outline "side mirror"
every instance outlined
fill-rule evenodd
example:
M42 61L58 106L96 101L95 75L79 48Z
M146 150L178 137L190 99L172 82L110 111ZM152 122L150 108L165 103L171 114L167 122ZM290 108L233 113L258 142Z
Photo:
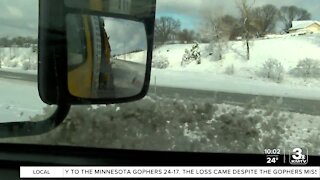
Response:
M39 91L41 99L48 104L105 104L126 102L141 99L146 95L149 87L153 42L153 35L155 16L155 12L156 0L81 0L40 0L39 35Z

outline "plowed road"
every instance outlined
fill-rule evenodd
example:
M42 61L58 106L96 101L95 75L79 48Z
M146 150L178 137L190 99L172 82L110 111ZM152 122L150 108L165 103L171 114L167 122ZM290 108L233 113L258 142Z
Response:
M156 87L150 85L149 94L155 94L159 96L162 96L170 98L191 98L198 101L211 101L217 103L222 103L241 106L245 105L257 97L256 95L245 94L233 93L229 93L213 91L197 90L179 88L165 87L158 86ZM300 113L314 115L320 115L320 101L312 100L308 100L292 98L282 98L281 110L283 110ZM36 83L37 81L37 76L33 74L25 74L13 72L4 71L0 71L0 78L13 79L24 81L30 81ZM275 101L280 97L264 96L259 96L262 103L265 104L269 103L271 99Z

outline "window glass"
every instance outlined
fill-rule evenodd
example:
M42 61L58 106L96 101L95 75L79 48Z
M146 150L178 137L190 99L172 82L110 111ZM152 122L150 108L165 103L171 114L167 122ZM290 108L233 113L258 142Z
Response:
M31 0L27 1L19 0L2 0L0 3L0 123L15 122L25 121L44 120L52 115L55 110L55 106L49 106L43 103L39 96L37 80L38 58L38 9L37 0Z

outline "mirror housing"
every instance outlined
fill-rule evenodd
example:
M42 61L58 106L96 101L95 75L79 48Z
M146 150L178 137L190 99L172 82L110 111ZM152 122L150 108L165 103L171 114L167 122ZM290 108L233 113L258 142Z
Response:
M40 96L43 101L48 104L109 104L126 102L138 100L144 97L148 93L150 79L154 29L156 0L152 0L83 0L40 0L39 35L39 52L38 87ZM117 43L122 39L116 39L116 34L108 34L111 30L100 25L99 36L94 36L94 21L100 20L103 19L103 24L108 24L110 22L117 22L122 25L130 23L139 25L143 33L138 42L132 49L117 48ZM134 62L122 57L125 57L131 53L141 49L145 54L145 59L139 59ZM113 31L120 33L119 37L124 36L134 37L137 33L130 35L130 28L125 29L120 27L123 31ZM82 25L74 28L76 25L69 19L80 18ZM74 36L75 30L81 31L85 32L78 36ZM85 42L76 49L72 44L79 45L81 41ZM85 24L91 23L91 28L85 28ZM118 3L124 1L125 6L121 7ZM123 40L122 44L128 44L129 40ZM103 83L103 80L111 82L112 86L107 83ZM112 45L108 53L107 44ZM100 71L107 64L107 70ZM81 62L91 62L84 66ZM101 77L110 77L112 74L112 80ZM90 19L90 21L82 21L85 19ZM101 38L95 41L96 37ZM102 36L105 32L106 36ZM83 81L87 78L87 82ZM144 46L139 46L144 43Z

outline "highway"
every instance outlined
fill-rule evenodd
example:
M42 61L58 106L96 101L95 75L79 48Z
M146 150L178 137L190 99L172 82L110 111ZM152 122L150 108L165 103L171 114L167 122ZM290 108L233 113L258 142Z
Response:
M37 82L37 76L33 74L27 73L14 72L6 71L2 71L0 68L0 77L2 78L13 79L26 81Z
M156 86L156 87L151 85L149 89L149 94L170 98L179 98L183 99L185 98L192 99L198 101L208 101L220 104L224 103L226 104L244 106L248 104L251 101L257 98L257 96L248 94L231 93L212 91L198 90L177 88ZM300 113L305 114L316 115L320 115L320 101L291 98L282 98L278 97L266 96L259 96L259 101L263 106L271 102L269 101L281 101L280 106L281 110ZM36 83L37 81L37 76L33 74L24 74L12 72L4 71L0 71L0 78L15 79L23 81L30 81Z

